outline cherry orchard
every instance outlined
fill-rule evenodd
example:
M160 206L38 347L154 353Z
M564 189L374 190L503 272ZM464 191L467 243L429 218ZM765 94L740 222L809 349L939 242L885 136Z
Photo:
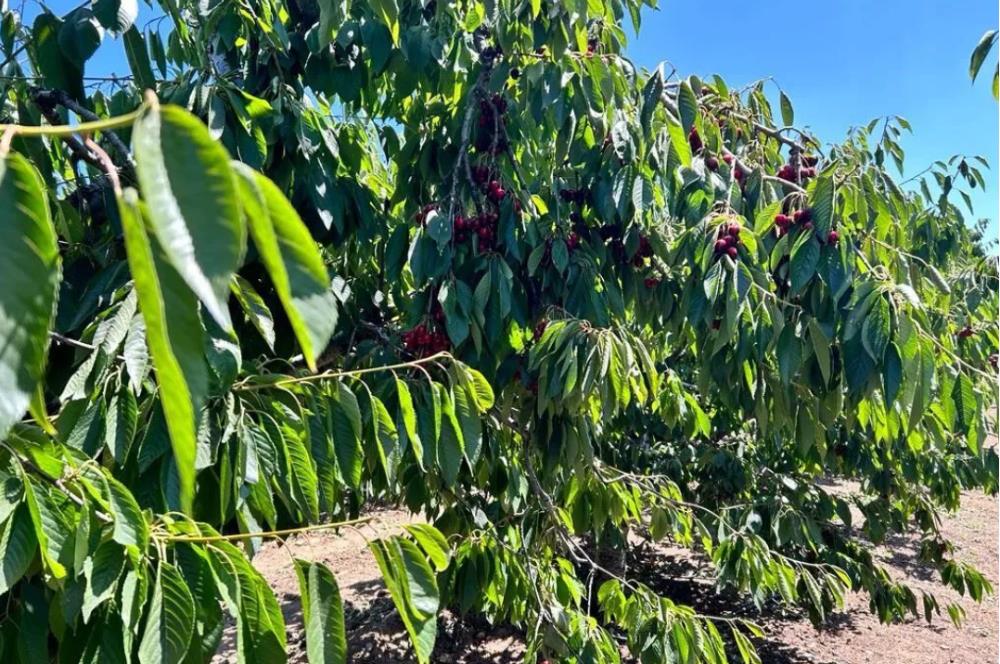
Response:
M763 606L778 602L821 623L841 607L846 592L863 593L881 620L963 618L961 608L890 577L870 549L900 532L919 535L921 557L947 585L980 601L994 589L939 530L940 514L958 507L962 490L997 491L998 457L986 441L996 382L998 268L971 216L968 190L985 187L982 158L955 156L902 183L904 118L882 117L829 144L796 127L792 100L764 82L733 90L721 79L679 78L668 65L643 72L625 57L626 30L641 29L642 2L268 0L251 4L162 2L162 17L141 27L132 2L101 0L59 16L45 11L28 25L8 10L0 24L1 277L0 308L0 526L3 658L14 661L40 651L64 661L208 662L231 624L240 661L283 662L289 649L281 606L252 561L263 541L317 529L355 527L375 504L402 504L424 520L369 545L419 661L431 661L442 608L516 625L531 661L756 661L763 630L750 619L704 614L656 591L655 571L633 564L635 541L671 541L711 560L716 582ZM336 571L316 561L296 560L309 661L350 661ZM127 78L88 77L87 61L102 43L121 50ZM830 479L852 479L853 492L831 490Z

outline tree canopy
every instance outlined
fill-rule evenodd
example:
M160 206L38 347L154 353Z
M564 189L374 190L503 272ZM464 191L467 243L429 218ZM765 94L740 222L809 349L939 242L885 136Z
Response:
M818 624L838 609L846 592L863 592L882 621L945 613L960 623L962 609L890 577L870 552L893 533L918 532L921 556L947 585L978 600L994 591L982 573L956 555L938 525L966 489L997 492L998 455L986 442L996 389L998 276L966 191L985 186L980 157L954 156L902 181L904 118L881 117L830 144L797 127L791 98L766 81L732 89L722 78L681 77L667 62L648 72L628 60L625 42L653 0L257 0L252 2L156 0L154 21L140 26L135 0L95 0L60 16L45 10L29 23L7 7L0 26L0 571L2 660L205 662L217 651L226 621L235 625L240 662L283 662L286 636L281 608L251 559L265 539L360 522L373 502L402 504L427 520L370 546L420 662L430 661L442 607L519 626L528 646L526 661L617 662L755 661L762 630L750 620L698 614L616 562L640 539L685 545L711 561L719 584L756 602L800 607ZM345 662L344 615L334 569L297 559L310 661ZM130 77L88 77L87 60L107 41L119 48ZM851 492L832 489L831 478L850 480Z

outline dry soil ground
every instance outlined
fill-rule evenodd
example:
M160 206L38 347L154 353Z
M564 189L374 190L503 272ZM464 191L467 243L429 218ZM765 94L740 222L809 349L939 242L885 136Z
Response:
M918 541L900 536L874 551L895 576L937 594L943 607L947 600L957 599L967 610L967 623L957 629L944 617L930 624L916 620L894 625L882 625L868 611L866 598L850 594L845 609L819 632L801 615L775 612L762 616L736 598L714 593L708 568L685 551L663 548L641 552L631 564L646 566L650 584L679 601L690 603L708 614L744 615L764 624L769 636L758 645L765 664L981 664L998 662L998 610L995 596L980 605L941 586L934 572L917 561ZM364 539L397 532L411 517L400 511L384 510L376 513L376 520L361 531L313 533L288 540L286 544L267 544L253 562L269 580L282 604L288 626L288 647L291 662L306 662L296 575L290 565L290 556L323 561L336 574L347 606L346 617L351 661L366 664L412 661L403 627L380 580L377 568ZM458 619L447 612L440 619L435 662L510 664L521 661L522 644L517 630ZM975 563L998 589L998 513L997 500L971 492L964 496L962 510L944 520L944 532L956 542L959 556ZM230 633L215 662L235 661Z

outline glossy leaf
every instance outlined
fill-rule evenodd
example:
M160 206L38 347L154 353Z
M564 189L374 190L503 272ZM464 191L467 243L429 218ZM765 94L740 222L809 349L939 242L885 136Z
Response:
M240 164L236 164L235 169L239 176L247 220L253 240L270 275L308 365L315 371L316 359L326 346L337 322L337 304L322 257L315 242L295 210L273 182Z
M232 328L227 305L231 279L241 264L246 247L246 228L243 222L235 179L225 149L211 138L206 127L195 117L179 107L168 105L148 110L136 121L133 133L136 167L142 192L147 205L150 227L168 261L224 330Z
M4 285L0 292L0 370L0 439L4 438L12 425L22 417L43 374L59 280L60 266L55 234L43 183L37 172L24 157L15 153L0 161L0 210L4 210L0 233L0 278Z

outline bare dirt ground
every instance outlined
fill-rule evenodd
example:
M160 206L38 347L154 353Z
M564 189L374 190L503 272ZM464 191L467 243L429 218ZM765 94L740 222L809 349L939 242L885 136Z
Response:
M942 607L954 599L967 610L967 622L957 629L943 616L930 623L915 620L884 626L869 612L866 597L855 593L847 596L845 609L818 632L802 615L785 612L760 614L737 598L715 593L709 568L686 551L661 547L642 549L629 564L646 568L644 576L651 586L706 613L746 616L766 626L767 639L757 644L765 664L980 664L998 661L998 613L996 596L979 605L941 585L935 572L918 562L918 540L899 536L874 552L895 577L936 594ZM402 627L365 540L394 533L413 518L401 511L384 510L376 513L377 520L358 531L320 532L266 545L253 562L274 587L288 623L288 649L291 662L306 662L297 583L290 556L325 562L336 575L345 601L350 660L361 664L414 662ZM440 620L434 662L461 664L513 664L522 660L523 644L516 629L457 618L445 610ZM944 520L943 531L956 543L958 557L976 564L998 590L998 507L996 499L971 492L963 497L962 510ZM235 661L230 633L214 662Z

